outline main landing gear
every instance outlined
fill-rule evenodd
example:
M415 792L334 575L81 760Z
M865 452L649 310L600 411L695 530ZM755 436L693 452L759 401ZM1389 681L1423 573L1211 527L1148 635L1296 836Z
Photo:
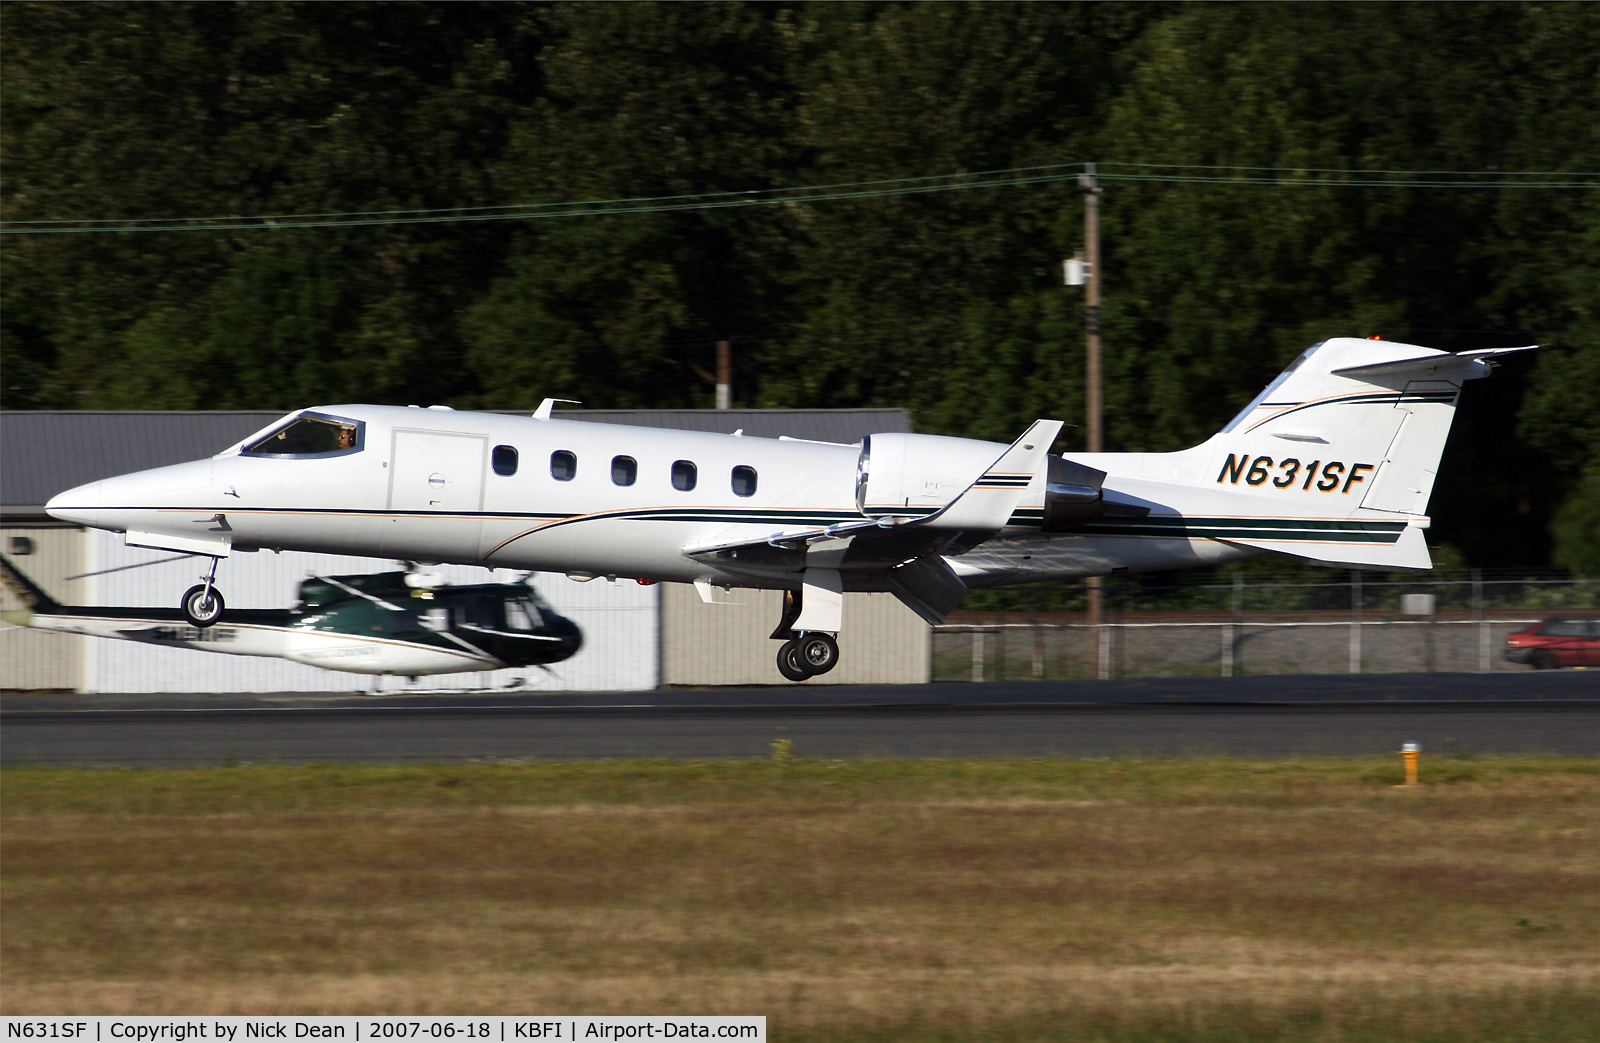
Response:
M220 559L213 557L207 574L202 577L203 583L195 585L185 592L180 602L180 610L185 619L196 628L208 628L220 620L225 607L223 597L214 585L217 564Z
M838 645L832 636L822 633L806 633L785 642L780 648L777 658L778 669L786 679L797 682L829 671L837 664L839 656Z
M838 665L839 651L835 638L828 633L820 631L798 631L793 628L801 613L801 595L794 591L784 591L784 616L771 636L775 639L786 639L776 655L779 673L788 680L797 682L826 673Z

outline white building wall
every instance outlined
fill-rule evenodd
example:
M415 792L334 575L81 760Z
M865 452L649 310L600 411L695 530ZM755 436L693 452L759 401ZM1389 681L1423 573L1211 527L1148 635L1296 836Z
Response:
M84 646L91 638L0 624L0 691L77 690L83 683ZM64 577L81 572L85 537L80 529L62 527L0 528L0 545L16 568L47 593L60 600L59 592L70 585ZM24 607L16 593L0 584L0 609L18 609ZM31 540L33 553L12 557L10 539L16 537Z
M662 583L662 683L682 685L791 685L778 672L775 659L781 643L768 637L781 617L782 592L736 588L716 595L736 604L705 604L691 584ZM848 593L844 595L843 628L838 637L841 662L829 673L799 683L808 685L894 683L926 683L930 677L930 627L889 593Z
M398 691L414 688L502 687L524 677L524 688L548 691L651 689L659 683L659 588L621 582L576 583L559 574L540 573L532 579L539 592L558 612L574 620L584 632L584 646L572 659L549 666L421 677L413 687L405 678L342 673L271 658L235 656L113 640L84 639L86 691L123 693L298 692L373 690ZM147 562L162 563L92 577L49 592L60 601L87 605L173 608L184 591L199 580L207 561L196 557L170 561L172 553L124 546L120 535L94 529L86 534L85 572ZM294 552L236 553L220 563L216 582L229 608L287 608L295 602L297 583L311 575L344 575L397 570L400 566L392 560ZM508 582L523 573L468 566L440 566L450 583Z

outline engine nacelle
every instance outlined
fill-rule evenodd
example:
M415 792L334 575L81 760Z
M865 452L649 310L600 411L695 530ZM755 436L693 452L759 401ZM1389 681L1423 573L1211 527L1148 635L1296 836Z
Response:
M867 515L926 514L945 506L973 484L1007 449L1006 445L953 437L900 433L879 433L864 437L857 468L856 489L857 508Z
M857 508L868 516L927 515L945 506L971 486L1008 448L1000 444L952 437L883 432L864 438L857 469L856 492ZM1148 508L1106 502L1101 492L1106 472L1061 457L1049 457L1041 529L1048 533L1061 532L1109 517L1143 517Z

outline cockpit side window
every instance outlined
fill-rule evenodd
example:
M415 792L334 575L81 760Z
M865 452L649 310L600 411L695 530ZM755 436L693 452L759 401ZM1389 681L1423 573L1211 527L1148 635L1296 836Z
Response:
M245 448L241 455L280 457L324 457L359 452L364 446L364 422L312 414L303 414L292 422Z

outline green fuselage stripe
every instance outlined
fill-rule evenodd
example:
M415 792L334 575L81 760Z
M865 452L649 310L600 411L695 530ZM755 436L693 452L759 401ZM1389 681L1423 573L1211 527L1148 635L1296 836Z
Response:
M1122 521L1100 521L1074 527L1063 534L1090 536L1151 537L1182 539L1247 539L1395 543L1408 525L1406 521L1329 519L1156 516ZM626 520L756 524L825 527L843 522L863 520L863 514L850 510L762 508L681 508L627 510L581 515L508 512L450 512L306 508L283 510L240 508L231 513L428 517L545 522L540 528L591 521ZM1015 510L1007 524L1017 527L1035 527L1043 520L1044 508L1030 507ZM937 507L904 507L890 510L874 509L872 516L888 517L932 514ZM186 510L190 508L167 508L163 510Z

